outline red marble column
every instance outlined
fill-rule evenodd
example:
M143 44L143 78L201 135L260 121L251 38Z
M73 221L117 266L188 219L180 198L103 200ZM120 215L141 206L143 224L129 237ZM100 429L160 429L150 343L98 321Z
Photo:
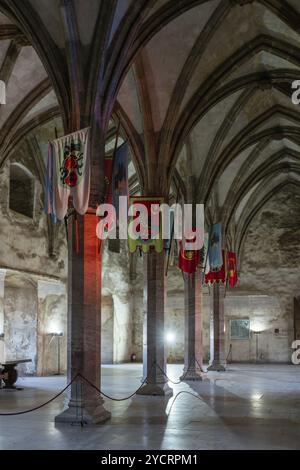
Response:
M164 252L157 254L154 250L144 256L144 305L143 360L145 385L137 392L142 395L167 395L172 394L172 390L166 382L166 378L163 372L166 372L166 359L164 329L164 319L166 299L166 288L165 283L166 279L165 272L165 259Z
M101 253L98 249L98 239L96 235L97 218L94 210L89 210L85 216L77 216L77 223L73 215L69 217L68 226L68 243L69 259L68 271L69 275L68 282L68 381L78 373L80 373L100 389L101 358ZM78 385L74 383L70 388L68 407L65 411L56 417L55 422L70 422L74 423L82 421L89 423L98 423L107 420L111 415L103 408L103 400L99 393L85 383Z
M225 371L226 369L225 347L224 314L224 304L225 288L223 284L214 283L213 288L212 305L211 328L210 336L211 346L211 352L210 365L207 371Z
M185 349L184 370L181 379L183 381L188 381L203 380L203 346L202 313L202 289L201 272L199 269L196 273L184 275L185 299Z

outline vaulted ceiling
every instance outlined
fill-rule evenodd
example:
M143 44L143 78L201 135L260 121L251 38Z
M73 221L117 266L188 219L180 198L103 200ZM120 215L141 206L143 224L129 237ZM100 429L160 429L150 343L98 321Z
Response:
M291 102L291 82L300 77L300 2L295 0L23 0L0 0L0 78L7 83L7 104L0 109L0 162L4 161L25 140L39 161L45 159L48 140L54 136L90 123L90 116L96 116L96 123L108 130L110 120L121 121L123 138L129 139L136 175L131 172L144 192L162 192L179 185L185 199L206 203L208 223L222 219L229 245L238 249L253 217L273 195L287 185L299 186L300 171L299 160L299 108ZM113 139L114 131L111 123L108 138Z

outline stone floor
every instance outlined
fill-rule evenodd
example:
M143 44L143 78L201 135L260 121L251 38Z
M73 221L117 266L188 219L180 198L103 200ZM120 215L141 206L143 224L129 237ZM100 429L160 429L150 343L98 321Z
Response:
M114 402L106 400L106 406L112 413L112 420L102 426L82 427L68 425L54 425L53 418L63 409L64 401L63 396L46 407L27 415L0 418L0 449L9 449L185 449L300 449L300 367L289 365L242 365L230 365L226 373L209 373L205 382L173 384L174 394L172 398L149 397L136 396L125 402ZM24 391L0 391L0 412L21 411L44 402L65 386L66 381L64 377L28 378L19 378L19 385L24 387ZM127 396L140 385L141 365L137 364L121 365L103 367L103 391L118 397ZM181 375L182 367L178 365L170 365L167 370L171 379L176 380ZM182 391L190 392L176 395Z

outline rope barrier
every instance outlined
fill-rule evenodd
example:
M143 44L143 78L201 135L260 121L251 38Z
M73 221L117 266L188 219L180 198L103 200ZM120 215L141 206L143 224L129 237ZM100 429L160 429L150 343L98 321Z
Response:
M189 368L179 381L175 382L169 378L164 370L154 361L148 374L146 378L142 382L138 389L127 397L121 398L112 397L104 392L85 377L80 373L76 374L72 380L58 393L53 397L42 404L30 409L17 412L7 413L0 413L0 416L14 416L27 414L40 409L46 406L58 398L79 378L81 381L81 397L82 395L82 381L86 382L86 383L104 397L110 400L118 402L127 401L138 393L140 389L144 386L148 379L155 365L162 373L166 377L167 381L162 383L157 382L157 384L165 384L170 381L172 384L177 385L181 383L189 372ZM203 373L203 370L196 358L194 358L200 369ZM178 395L186 391L180 391L176 396L173 402L172 407ZM77 390L77 383L76 386L76 398L78 393ZM78 410L75 411L78 412Z
M79 374L77 374L69 383L67 386L56 395L52 398L50 399L46 402L40 405L35 407L28 410L21 411L17 412L7 413L0 413L0 416L14 416L26 414L37 410L45 406L46 406L55 400L60 396L71 386L74 381L78 378Z
M110 396L105 393L81 374L79 372L79 376L88 384L103 396L108 399L114 401L120 402L129 400L131 398L138 393L138 392L144 385L147 381L152 371L155 364L155 362L153 362L151 369L147 376L142 382L139 388L134 392L130 395L126 397L122 398L115 398Z

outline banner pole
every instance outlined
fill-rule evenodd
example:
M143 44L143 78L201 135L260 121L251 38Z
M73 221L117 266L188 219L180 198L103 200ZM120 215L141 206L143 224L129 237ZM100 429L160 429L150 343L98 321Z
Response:
M227 260L227 253L224 249L224 268L226 271L225 270L226 274L225 280L226 279L225 283L225 287L224 298L226 297L228 281L228 277Z
M210 244L210 240L212 232L212 225L209 230L209 232L208 243L206 256L204 268L204 273L202 285L206 284L205 283L205 276L207 264L209 251Z
M169 267L170 255L173 243L174 235L175 216L175 214L174 213L174 216L172 229L170 241L170 244L168 252L167 262L165 276L167 276ZM177 205L179 197L179 189L180 188L176 187L177 191L176 201L176 205Z

